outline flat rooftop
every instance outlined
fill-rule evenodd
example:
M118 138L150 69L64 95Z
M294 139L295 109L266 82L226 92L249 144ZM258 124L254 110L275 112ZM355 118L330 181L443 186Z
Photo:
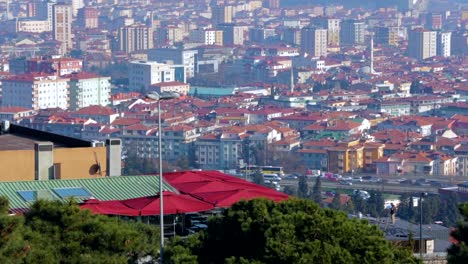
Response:
M54 148L66 148L89 147L92 145L90 141L88 141L52 133L34 129L21 126L13 124L10 124L10 129L6 132L0 133L0 151L13 150L33 150L35 142L51 142L54 144Z
M39 138L33 137L34 136L28 137L22 135L8 134L2 134L4 135L0 135L0 151L11 150L33 150L34 148L34 143L38 141L44 141ZM64 146L55 142L54 141L54 148L57 148L66 147Z

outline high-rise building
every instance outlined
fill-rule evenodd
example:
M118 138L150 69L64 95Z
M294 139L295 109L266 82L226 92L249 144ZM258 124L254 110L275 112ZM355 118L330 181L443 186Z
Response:
M327 29L327 41L328 45L337 46L341 45L340 44L340 24L341 20L340 19L332 18L321 17L319 18L311 20L311 24L315 25L322 28Z
M271 41L272 36L273 37L277 35L276 34L275 29L271 28L255 27L257 28L250 28L249 31L249 40L251 43L255 43L264 44L269 41Z
M386 45L398 46L399 44L402 31L402 29L398 27L375 27L375 35L374 39L376 43Z
M156 40L158 46L170 46L174 45L174 44L182 41L184 36L184 29L180 27L172 26L165 26L167 27L158 28L156 32L157 33Z
M287 43L293 45L297 45L298 47L301 43L301 31L299 28L287 27L283 32L282 40Z
M433 57L437 55L437 32L435 31L424 30L420 29L416 29L409 32L408 47L408 56L413 57L419 59L425 59Z
M212 23L215 27L219 24L226 23L232 23L233 13L233 6L228 5L226 6L213 6L211 7L212 11Z
M122 27L119 29L118 40L118 46L119 50L128 53L132 53L132 52L145 50L153 48L153 30L149 27L145 25L139 24L134 24L134 25Z
M36 18L40 20L47 20L49 23L49 31L52 31L53 25L53 6L57 3L50 1L39 1L35 3L36 5Z
M52 6L53 14L52 16L53 20L52 27L53 25L53 39L60 42L59 54L63 55L67 53L73 49L72 34L71 26L72 24L72 9L70 5L61 4L57 4Z
M218 25L218 29L222 30L223 32L223 44L226 45L243 45L245 40L244 36L247 31L247 27L243 26L238 26L232 23L224 23Z
M77 16L78 12L78 10L84 7L84 1L82 0L60 0L61 3L65 3L66 4L71 5L72 9L73 16Z
M89 7L85 7L78 10L77 21L80 27L85 28L91 29L92 28L98 28L98 20L99 14L96 8Z
M365 42L365 23L354 20L345 20L341 22L340 35L340 43L345 45L364 44Z
M428 13L426 16L426 28L432 30L438 30L442 29L443 25L443 15L439 13Z
M439 56L446 57L450 57L451 55L451 44L452 32L438 32L437 37L437 53Z
M280 6L280 0L264 0L264 2L263 2L265 7L267 8L274 9L278 9Z
M301 51L315 57L327 56L327 30L319 28L311 27L304 27L301 31Z
M461 30L452 33L451 46L451 53L454 55L468 55L468 32L463 30Z
M209 29L195 29L190 32L189 37L191 41L198 43L203 43L206 45L223 45L223 31L221 30Z

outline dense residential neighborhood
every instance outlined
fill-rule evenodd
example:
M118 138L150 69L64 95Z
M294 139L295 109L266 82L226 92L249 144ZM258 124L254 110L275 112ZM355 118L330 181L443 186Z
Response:
M176 4L154 1L123 1L119 3L104 1L70 1L71 5L57 4L53 1L21 1L10 3L4 18L10 25L15 17L16 26L3 28L2 48L1 115L3 119L29 127L88 140L102 141L109 137L123 140L123 160L132 151L140 157L154 158L158 156L158 133L163 135L162 152L168 162L190 159L193 168L229 170L248 164L284 166L289 172L303 172L307 169L318 169L338 173L371 172L381 175L412 174L467 176L467 68L468 10L459 8L448 11L424 11L401 6L383 6L377 9L349 9L342 6L280 7L279 1L184 1ZM158 131L157 104L144 97L150 91L179 93L181 98L161 103L162 131ZM293 163L284 159L285 152L295 159ZM62 23L57 20L59 15L70 19Z
M33 0L0 0L0 177L0 263L14 263L185 263L465 263L467 258L468 189L468 2L461 0Z

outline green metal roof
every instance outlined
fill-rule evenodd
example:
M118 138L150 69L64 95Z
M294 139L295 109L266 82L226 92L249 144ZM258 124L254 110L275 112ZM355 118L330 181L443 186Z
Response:
M121 200L134 198L154 195L159 192L159 177L152 175L145 175L143 176L119 176L102 178L67 180L54 180L32 181L0 182L0 196L6 196L10 202L10 208L28 208L32 202L28 202L19 195L17 191L36 191L38 197L61 199L52 189L78 187L84 188L95 198L101 200ZM167 190L174 191L176 190L165 181L162 189ZM78 197L78 200L83 200Z

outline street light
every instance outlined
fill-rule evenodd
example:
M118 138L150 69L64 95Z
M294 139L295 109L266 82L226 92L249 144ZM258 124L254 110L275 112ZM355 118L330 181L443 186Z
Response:
M422 199L428 195L429 194L425 192L421 192L419 201L420 213L420 238L419 245L420 257L422 260L422 228L423 216Z
M163 216L164 218L163 205L163 187L162 164L162 140L161 117L161 100L167 100L179 98L181 96L177 93L173 92L168 92L158 93L154 91L147 94L146 97L153 100L157 101L158 105L158 140L159 162L159 184L160 206L160 263L163 263L164 241L164 221Z

